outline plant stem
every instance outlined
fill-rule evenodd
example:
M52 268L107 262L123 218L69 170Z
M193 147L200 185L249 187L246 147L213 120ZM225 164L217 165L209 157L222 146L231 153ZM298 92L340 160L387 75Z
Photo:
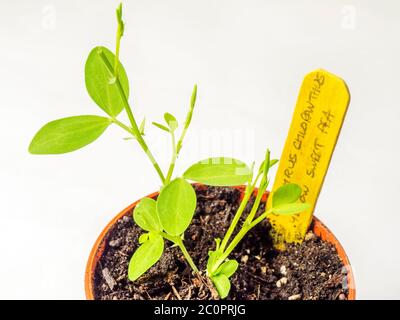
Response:
M247 204L250 197L254 190L253 185L247 185L246 188L244 196L238 209L236 212L234 217L222 241L219 249L222 253L223 252L236 227L237 223L238 223L243 212Z
M172 158L170 164L165 180L164 184L166 185L167 184L170 182L174 169L178 153L177 154L177 150L175 140L175 136L174 132L171 132L172 148Z
M118 78L119 60L120 45L120 41L123 35L124 29L124 23L122 20L122 4L121 2L116 11L118 25L116 35L116 50L114 64L114 74L116 78Z
M181 149L183 141L188 129L191 122L192 117L194 108L195 106L197 95L197 84L195 84L192 93L191 98L189 111L188 111L183 130L177 144L177 157Z
M111 120L112 122L120 127L132 135L134 135L132 129L124 124L124 123L121 122L115 118L111 118Z
M245 225L249 224L253 221L255 214L256 214L263 195L267 187L268 183L265 182L265 176L264 176L260 184L259 188L257 192L257 195L252 208L249 214L246 218L244 224Z
M152 163L158 174L163 185L164 185L165 178L163 174L161 169L158 164L140 132L139 128L135 119L129 103L126 96L119 79L119 77L115 77L115 83L121 97L127 114L131 125L131 133L136 139ZM105 65L110 73L114 75L114 71L111 66L103 51L100 55ZM117 125L116 119L112 119ZM121 126L119 121L119 125Z
M198 273L199 271L197 267L194 263L191 257L183 243L182 239L179 237L178 236L175 243L178 245L182 252L185 258L194 272Z
M123 99L124 106L130 122L132 127L132 133L150 160L154 167L163 185L165 182L165 178L163 173L160 167L142 136L139 129L136 121L133 114L130 106L120 82L117 77L116 83L121 96Z
M272 209L268 210L259 216L253 221L250 224L250 229L257 225L259 223L266 218L272 213Z
M249 200L255 188L255 185L261 175L261 173L259 173L253 183L249 183L246 187L245 194L237 211L221 243L219 250L223 252L227 245L229 240L231 237L236 227L237 223L238 223Z
M197 267L194 263L191 257L183 243L183 242L180 236L172 236L163 231L159 233L161 234L160 235L166 239L172 242L179 247L183 254L185 258L194 272L199 272L199 271Z
M104 53L105 52L100 52L100 56L103 62L110 73L114 78L116 86L123 101L124 107L128 116L131 126L129 131L136 139L152 163L163 185L164 184L165 178L159 165L158 164L140 132L139 128L133 114L125 93L120 82L118 72L119 58L119 54L120 40L123 34L124 26L122 20L122 5L120 5L117 11L118 26L116 40L116 52L114 64L114 69L111 65ZM120 122L115 119L112 119L114 123L118 124L118 125L126 130L129 128Z
M118 74L119 61L120 43L121 36L120 35L120 26L118 25L117 35L116 39L116 51L114 63L114 75L117 79L119 75Z
M174 243L174 244L178 244L176 242L176 237L168 235L168 234L162 231L160 233L161 236L170 241Z
M212 270L211 269L211 273L215 272L220 265L225 261L238 244L248 232L249 231L264 219L265 219L270 212L270 210L267 211L261 215L251 223L247 225L244 225L242 228L234 238L231 242L227 248L218 259L215 263Z
M184 139L192 119L193 112L195 105L197 93L197 85L195 85L193 89L191 99L189 111L188 111L183 130L179 139L177 143L175 143L175 137L173 131L172 134L172 141L173 153L172 157L167 174L164 184L166 185L170 182L175 166L176 161L178 157L180 151L182 147L183 141Z

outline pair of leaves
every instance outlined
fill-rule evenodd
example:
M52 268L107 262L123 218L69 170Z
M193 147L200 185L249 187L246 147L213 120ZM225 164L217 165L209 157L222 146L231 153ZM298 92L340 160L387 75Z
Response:
M111 123L110 119L103 117L92 115L83 115L59 119L48 123L39 130L33 138L29 147L29 152L36 154L60 154L74 151L83 147L95 141L107 128ZM85 66L85 81L88 93L100 108L104 110L111 118L115 117L121 112L124 107L124 99L129 97L129 86L127 76L125 70L121 64L119 64L119 84L113 76L115 55L105 47L96 47L90 53ZM117 85L121 86L125 97L121 96L121 92Z
M238 267L238 262L235 260L228 260L223 263L218 267L216 271L213 272L214 267L218 260L221 254L219 250L220 243L220 239L215 239L217 247L215 251L209 251L209 257L207 263L207 272L214 284L221 298L223 299L227 297L229 293L231 288L231 284L229 279L236 271Z
M164 230L166 233L172 236L179 236L187 229L193 217L197 202L195 191L191 185L185 180L181 178L176 178L162 189L158 197L157 201L149 198L143 198L135 208L133 215L135 222L144 230L151 232L160 232Z
M290 215L302 212L309 208L309 204L305 203L297 202L301 195L302 191L301 187L296 184L285 184L279 188L273 193L272 204L272 210L274 214L285 215Z
M176 119L173 115L169 113L165 113L164 115L164 119L167 125L166 127L165 125L155 122L152 123L152 124L162 130L167 132L172 133L178 128L178 123Z
M229 293L231 288L231 284L229 279L236 271L238 267L238 262L235 260L228 260L223 263L211 277L212 280L221 298L223 299L227 297Z
M141 244L132 257L129 265L128 276L131 281L135 281L138 278L160 259L164 246L164 242L160 232L165 231L170 237L179 237L188 227L193 217L195 210L197 201L195 192L192 186L185 180L181 178L177 178L164 187L159 194L157 201L149 198L143 198L135 208L133 214L134 221L144 230L149 232L140 237Z

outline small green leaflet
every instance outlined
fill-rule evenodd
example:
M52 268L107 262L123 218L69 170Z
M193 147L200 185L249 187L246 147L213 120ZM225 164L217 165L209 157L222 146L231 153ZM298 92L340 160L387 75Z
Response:
M157 214L156 207L156 201L150 198L143 198L136 206L133 212L133 217L136 224L144 230L158 232L162 231L161 223Z
M215 276L212 276L212 280L219 294L222 299L226 298L228 296L231 286L231 284L229 279L226 275L221 273Z
M156 122L152 122L153 125L162 130L168 132L170 132L169 128L168 128L165 126L161 124Z
M236 271L239 265L237 261L235 260L227 260L229 261L225 261L217 270L215 274L217 275L220 274L225 274L228 278L232 276Z
M176 119L173 115L169 113L165 113L164 116L165 121L167 124L171 132L175 131L178 127L178 123Z
M281 205L282 204L294 203L295 202L300 198L302 191L301 187L296 184L290 183L292 184L285 184L280 187L273 193L272 206L273 207L277 207Z
M220 266L214 274L210 274L212 280L221 298L223 299L227 297L229 293L231 286L229 278L235 273L239 265L236 260L227 260ZM218 257L218 253L213 251L209 252L209 258L207 266L208 273L212 266Z
M124 99L129 97L129 84L126 72L121 63L119 63L118 70L118 78L124 93L125 98L121 96L114 74L115 55L111 51L104 47L99 46L94 48L90 53L85 64L85 80L87 91L96 104L112 117L116 117L121 112L124 107Z
M311 206L307 203L295 202L300 198L302 191L301 187L296 184L285 184L280 187L273 193L272 197L272 210L274 214L285 215L290 215L299 213L305 211Z
M192 186L185 180L181 178L176 178L163 188L160 193L157 200L157 212L164 230L169 234L173 236L179 236L186 230L190 223L194 214L196 207L196 195Z
M83 147L89 144L98 138L107 128L111 123L108 118L92 115L86 115L82 116L76 116L64 118L49 122L40 129L33 138L29 147L29 152L33 154L60 154L74 151Z
M139 244L141 244L145 242L149 239L149 233L144 233L140 235L138 240Z
M251 175L251 169L244 163L236 159L220 157L211 158L198 162L185 171L184 178L209 185L216 186L234 186L246 183Z
M211 249L208 253L209 259L208 257L207 264L207 271L209 275L212 275L211 270L213 267L216 261L220 255L221 254L217 251L213 251Z
M128 276L129 280L134 281L138 279L142 275L152 266L159 260L163 252L164 248L164 241L161 235L152 233L149 235L149 239L140 245L133 255L130 261L128 269Z
M280 161L277 159L273 159L271 160L270 161L269 168L271 168ZM264 169L265 159L261 164L259 168L259 172L264 171Z

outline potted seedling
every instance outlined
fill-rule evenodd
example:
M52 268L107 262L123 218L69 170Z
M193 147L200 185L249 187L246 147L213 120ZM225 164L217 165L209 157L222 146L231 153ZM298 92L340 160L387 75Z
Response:
M167 134L171 141L171 157L169 166L163 172L146 141L144 120L139 124L129 102L129 84L126 71L120 61L120 41L124 33L121 4L116 11L118 25L115 53L102 46L94 48L88 56L85 67L85 80L87 91L95 103L105 112L105 116L85 115L64 118L50 122L41 128L34 137L28 149L32 154L60 154L77 150L96 140L111 125L118 126L137 142L151 162L161 183L160 190L135 202L116 216L104 230L96 242L90 255L86 271L85 288L88 299L273 299L354 299L354 293L348 285L352 278L347 258L341 246L330 232L315 218L298 243L287 244L283 250L279 250L273 235L277 235L277 223L269 223L274 219L279 222L280 217L294 221L302 214L312 209L312 205L306 202L304 189L297 183L284 181L270 193L266 192L270 181L269 170L278 160L270 158L270 151L266 150L265 157L261 163L248 165L239 160L226 157L215 157L199 161L187 169L183 174L175 175L175 166L194 112L198 86L193 88L187 115L182 125L171 113L164 113L164 123L155 122L151 123ZM124 123L117 118L124 110L130 123Z

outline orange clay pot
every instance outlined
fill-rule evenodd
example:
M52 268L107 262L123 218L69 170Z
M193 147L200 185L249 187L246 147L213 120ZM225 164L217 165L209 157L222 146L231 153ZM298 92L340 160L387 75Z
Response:
M105 238L109 231L117 221L126 215L130 215L132 211L141 199L139 199L126 208L113 218L103 230L94 244L90 253L85 272L85 289L86 299L90 300L94 300L94 275L97 264L104 251L106 240ZM320 238L334 245L343 264L347 271L348 300L355 300L356 294L354 278L349 260L342 246L331 231L317 218L314 215L312 224L313 228L313 232ZM145 197L149 198L156 198L160 192L155 192ZM243 198L244 186L234 187L241 191ZM268 196L268 191L263 198L264 201ZM200 187L200 184L193 184Z

